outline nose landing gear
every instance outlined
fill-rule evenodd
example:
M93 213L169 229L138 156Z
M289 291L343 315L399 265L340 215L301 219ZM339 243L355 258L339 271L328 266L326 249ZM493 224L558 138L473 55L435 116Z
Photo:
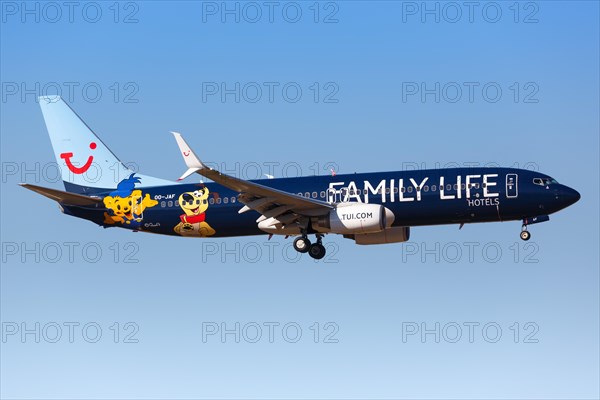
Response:
M531 238L531 234L529 233L527 229L528 225L544 222L549 221L549 216L547 215L541 215L539 216L529 217L523 219L522 230L520 234L520 238L525 241L529 240Z
M520 238L525 241L527 241L531 238L531 234L528 232L527 227L528 226L524 225L522 226L522 230L520 234Z

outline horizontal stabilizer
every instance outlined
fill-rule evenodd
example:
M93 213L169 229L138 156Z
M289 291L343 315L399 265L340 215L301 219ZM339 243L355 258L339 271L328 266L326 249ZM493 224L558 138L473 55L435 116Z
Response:
M102 199L95 197L91 197L58 190L25 183L20 183L21 186L38 193L53 200L66 205L81 206L92 206L98 204L102 204Z

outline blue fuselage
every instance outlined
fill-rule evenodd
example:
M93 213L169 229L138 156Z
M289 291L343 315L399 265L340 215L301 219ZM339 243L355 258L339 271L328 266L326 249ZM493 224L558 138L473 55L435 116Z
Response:
M447 169L348 174L333 176L319 176L257 180L253 182L284 191L324 201L339 202L343 201L381 204L393 212L395 217L393 226L413 226L518 220L553 213L571 205L579 199L579 194L574 190L558 183L548 176L534 171L508 168L454 168ZM210 236L223 237L266 234L258 229L256 220L261 216L256 212L237 213L243 205L237 199L238 193L214 183L200 184L176 184L169 186L140 188L141 192L133 201L141 204L146 197L145 207L127 215L117 222L111 221L112 211L107 215L104 207L64 207L66 213L91 220L106 227L115 226L161 234L181 235L181 224L202 220L214 230ZM192 215L194 195L202 191L205 186L209 194L200 216ZM99 197L108 197L112 189L101 190L81 188L80 192ZM180 202L189 198L190 204L186 211Z

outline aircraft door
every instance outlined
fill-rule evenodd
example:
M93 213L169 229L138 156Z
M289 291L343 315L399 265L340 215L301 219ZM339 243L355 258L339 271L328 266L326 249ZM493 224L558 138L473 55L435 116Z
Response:
M506 197L509 198L514 198L518 197L518 175L516 174L507 174L506 177Z

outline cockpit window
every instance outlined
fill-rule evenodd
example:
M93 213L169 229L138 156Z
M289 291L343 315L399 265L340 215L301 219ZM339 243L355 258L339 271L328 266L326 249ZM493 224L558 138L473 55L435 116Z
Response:
M542 186L547 186L553 184L558 184L558 183L555 179L549 178L534 178L533 181L534 184Z

